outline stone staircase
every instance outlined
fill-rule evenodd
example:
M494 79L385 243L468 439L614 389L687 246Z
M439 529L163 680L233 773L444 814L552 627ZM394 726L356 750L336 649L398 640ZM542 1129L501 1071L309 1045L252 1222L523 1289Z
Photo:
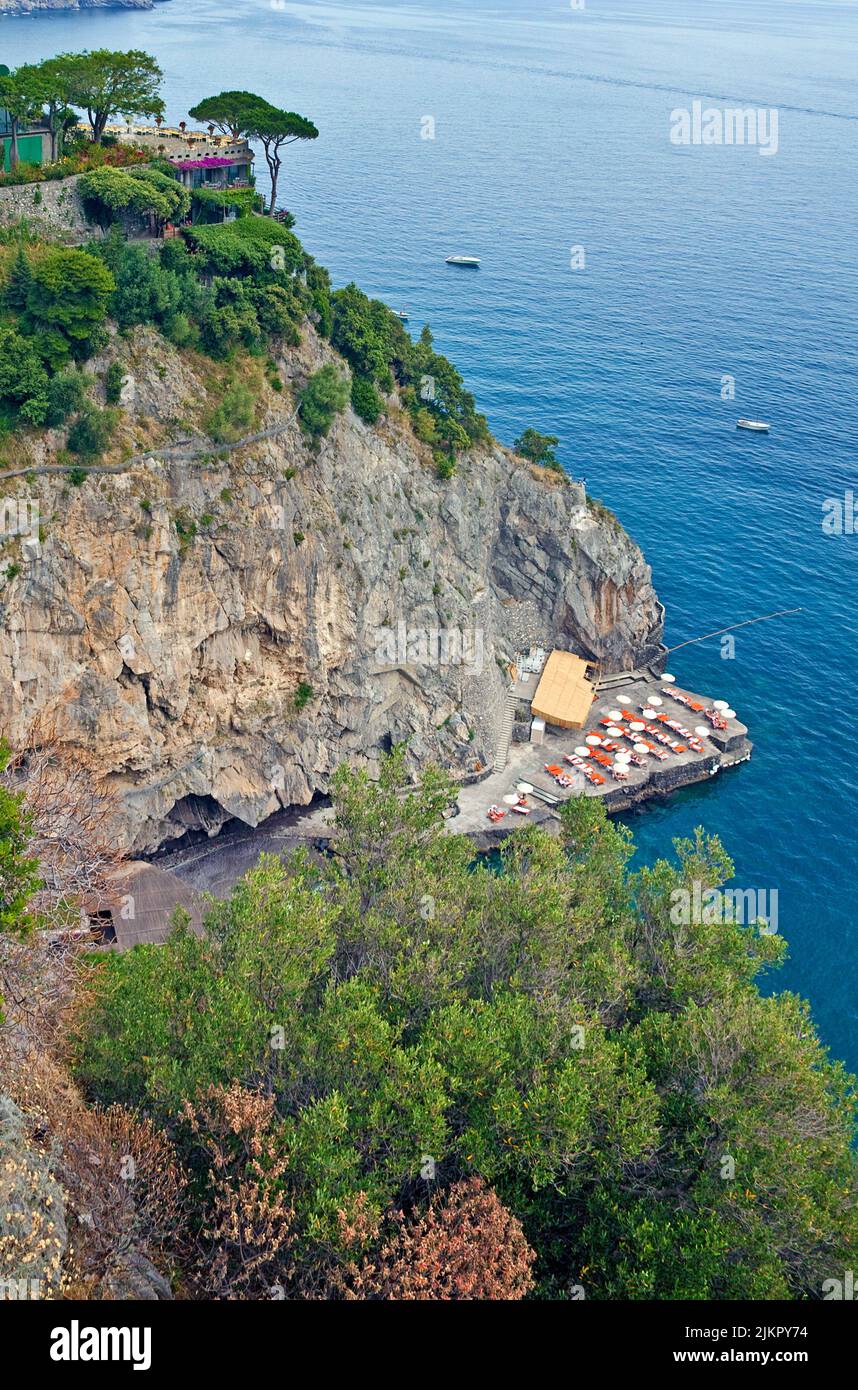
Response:
M493 766L493 770L497 772L503 771L507 764L516 708L516 697L508 691L499 730Z

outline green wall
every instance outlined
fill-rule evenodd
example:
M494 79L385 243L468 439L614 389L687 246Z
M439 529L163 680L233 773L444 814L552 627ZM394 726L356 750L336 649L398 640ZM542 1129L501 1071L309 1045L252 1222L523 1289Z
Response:
M20 137L18 142L20 163L42 164L42 135ZM3 168L6 173L10 170L10 152L11 140L7 138L3 142Z

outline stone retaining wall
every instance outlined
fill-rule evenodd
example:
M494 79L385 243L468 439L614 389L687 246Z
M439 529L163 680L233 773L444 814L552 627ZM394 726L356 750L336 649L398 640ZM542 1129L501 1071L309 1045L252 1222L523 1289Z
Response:
M101 230L88 221L78 186L80 175L74 175L67 179L0 187L0 226L8 226L24 218L38 230L53 239L74 243L102 235Z

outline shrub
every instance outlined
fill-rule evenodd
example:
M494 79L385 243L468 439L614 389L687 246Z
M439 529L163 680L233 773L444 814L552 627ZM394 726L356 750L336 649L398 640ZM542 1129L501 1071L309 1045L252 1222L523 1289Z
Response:
M494 1191L479 1178L471 1178L434 1197L426 1214L410 1223L400 1211L396 1215L398 1233L354 1273L346 1298L405 1301L490 1300L516 1301L524 1298L533 1285L532 1268L535 1258L518 1219L505 1208Z
M0 323L0 404L9 407L10 423L14 424L17 415L27 423L36 425L43 423L48 407L49 378L47 372L33 344L16 331L13 327Z
M102 456L109 445L117 424L115 412L111 410L102 410L93 405L87 405L77 417L71 427L68 437L68 450L89 462Z
M558 471L562 471L562 466L553 451L559 443L558 437L542 434L531 428L527 428L515 442L513 447L518 454L539 465Z
M337 413L344 409L349 399L349 385L335 365L328 364L313 374L300 394L299 403L299 419L306 434L313 440L317 441L327 434Z
M119 169L106 166L85 175L79 182L79 189L84 200L96 217L105 225L123 214L153 215L162 221L184 217L190 209L190 196L176 178L151 168Z
M249 388L240 383L235 383L227 388L218 406L206 419L206 429L211 438L218 443L235 443L247 434L254 421L255 396Z
M108 368L105 379L105 390L107 403L115 406L120 402L125 373L122 364L117 361L113 361Z
M44 423L50 427L57 427L65 423L70 416L81 409L85 400L86 378L80 371L68 370L54 376L49 383L47 390L47 407Z
M382 414L383 408L383 402L371 380L355 375L352 380L351 391L351 404L357 415L368 424L375 424Z
M45 361L55 370L72 357L80 361L91 355L104 339L102 330L115 284L112 274L99 258L81 250L52 247L30 266L30 280L21 319L25 331L33 337L35 346Z
M182 232L190 247L199 254L204 272L216 276L252 276L261 280L292 275L302 267L304 255L300 242L292 233L271 218L250 215L229 223L188 227Z

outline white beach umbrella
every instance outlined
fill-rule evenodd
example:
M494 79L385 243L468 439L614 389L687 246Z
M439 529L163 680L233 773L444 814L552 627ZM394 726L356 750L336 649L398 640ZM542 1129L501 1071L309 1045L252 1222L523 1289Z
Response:
M514 793L506 794L502 799L504 804L509 805L515 805L518 801L518 796Z
M646 754L650 751L647 745L642 743L636 743L633 750L639 754Z
M694 731L697 736L701 737L708 737L709 731L708 726L697 725Z
M662 681L667 684L674 684L676 681L676 677L673 675L665 672L662 676Z
M620 710L615 709L608 711L608 717L613 720L619 720L622 718L622 714Z
M629 725L630 729L634 732L642 732L645 727L644 723L640 721L634 721Z
M649 700L649 704L653 706L660 706L663 702L662 698L656 695L652 695Z
M729 708L729 703L724 700L717 700L712 702L715 709L723 712Z
M588 747L584 745L576 747L574 751L577 756L581 757L585 757L589 756L590 751Z
M602 739L598 736L594 735L589 735L585 740L586 744L592 747L598 746L602 743Z
M650 720L654 719L656 716L656 710L649 708L645 708L642 712L645 719Z
M532 785L527 782L521 781L517 786L517 791L524 796L532 794L534 789Z
M737 717L736 711L728 707L723 710L724 717L728 719L736 719Z
M622 730L614 726L608 726L607 733L612 737L622 737Z

